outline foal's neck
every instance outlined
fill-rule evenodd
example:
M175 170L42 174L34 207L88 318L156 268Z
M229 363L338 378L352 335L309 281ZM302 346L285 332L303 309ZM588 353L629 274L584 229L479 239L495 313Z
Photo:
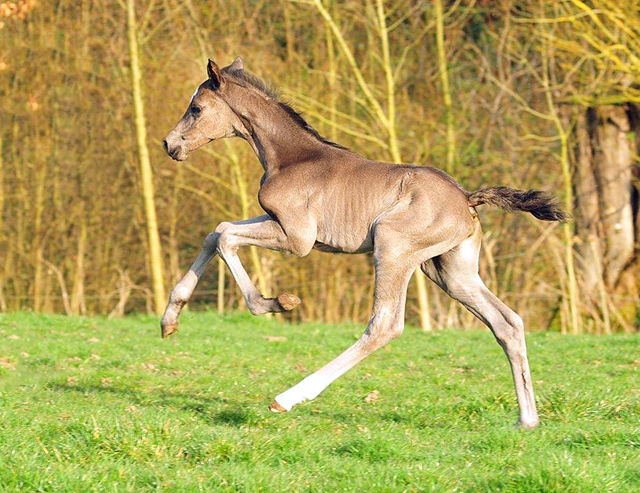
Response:
M247 131L247 135L242 135L250 144L256 153L265 171L271 173L288 166L302 162L317 159L329 146L302 126L282 105L275 101L257 96L253 96L250 102L255 104L248 105L239 112Z

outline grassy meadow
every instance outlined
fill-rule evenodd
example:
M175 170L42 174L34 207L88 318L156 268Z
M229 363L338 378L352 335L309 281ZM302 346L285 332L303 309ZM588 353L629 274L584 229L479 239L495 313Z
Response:
M363 328L355 325L287 324L243 314L184 313L180 332L167 341L160 340L157 319L145 316L113 320L27 314L4 315L0 319L0 491L56 492L127 491L340 492L636 492L640 490L640 337L631 335L597 336L563 336L553 333L532 333L527 340L543 426L531 432L512 428L518 414L507 361L488 331L423 333L409 326L402 338L370 357L315 399L286 414L273 414L266 409L272 398L338 354L358 337Z

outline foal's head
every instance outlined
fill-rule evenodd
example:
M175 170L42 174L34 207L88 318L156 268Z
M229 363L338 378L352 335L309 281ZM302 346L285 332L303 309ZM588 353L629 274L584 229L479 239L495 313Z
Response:
M209 142L220 138L231 137L240 132L243 124L224 99L224 94L229 81L224 73L244 70L242 60L238 57L231 65L221 70L214 61L209 60L207 67L208 79L197 88L184 115L163 141L164 148L170 157L180 162L188 158L189 153Z

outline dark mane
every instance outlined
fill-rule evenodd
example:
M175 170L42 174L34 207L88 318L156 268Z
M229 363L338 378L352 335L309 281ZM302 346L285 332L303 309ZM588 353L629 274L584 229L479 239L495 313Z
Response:
M276 88L258 77L243 70L231 70L223 69L223 73L227 73L258 90L275 102L303 129L310 134L323 143L339 149L347 149L346 147L331 141L324 137L303 118L302 114L293 108L287 103L279 100L279 94Z
M271 99L277 102L279 97L277 89L260 78L250 73L243 70L231 70L225 67L221 72L231 75L235 78L257 89Z

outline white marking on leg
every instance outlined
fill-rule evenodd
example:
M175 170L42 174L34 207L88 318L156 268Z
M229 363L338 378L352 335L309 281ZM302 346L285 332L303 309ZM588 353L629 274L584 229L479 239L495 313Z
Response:
M311 400L318 396L328 385L330 383L315 375L310 375L293 387L277 396L274 400L288 411L294 406L308 400Z
M174 289L176 297L176 301L188 301L196 286L198 281L198 277L194 271L190 269L179 282Z

